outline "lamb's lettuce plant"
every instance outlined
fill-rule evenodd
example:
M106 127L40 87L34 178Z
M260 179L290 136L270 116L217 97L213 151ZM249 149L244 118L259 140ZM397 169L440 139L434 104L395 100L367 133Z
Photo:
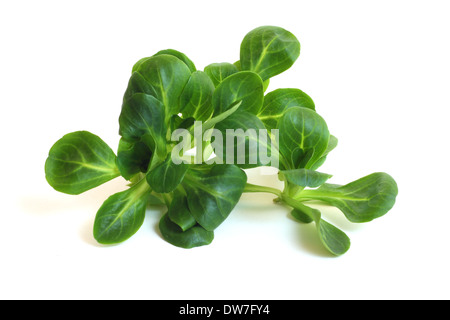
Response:
M164 239L175 246L189 248L210 244L214 237L214 230L224 222L237 204L243 192L264 192L276 195L274 202L290 207L292 217L302 223L314 223L323 246L336 256L349 250L350 241L345 233L323 219L319 210L308 205L311 201L322 202L339 208L348 220L356 223L367 222L384 215L393 207L398 190L394 179L386 173L374 173L345 185L329 184L330 174L317 171L328 155L337 145L337 138L331 135L324 119L317 112L313 100L300 89L282 88L266 93L271 78L289 69L300 55L300 44L293 34L279 27L263 26L250 31L242 41L239 60L234 62L211 63L201 72L185 54L172 49L164 50L140 60L135 64L125 93L119 118L119 132L121 136L116 155L110 147L97 136L85 131L69 133L56 142L50 150L45 166L46 179L55 190L69 194L79 194L120 176L129 181L129 189L110 196L98 210L93 227L94 238L103 245L123 242L137 232L143 223L147 207L164 205L167 210L160 220L159 229ZM248 183L245 169L272 165L279 169L278 178L284 182L284 190ZM178 149L178 140L173 139L180 130L184 130L190 135L200 133L202 138L184 141L200 158L188 154ZM222 140L231 129L234 133L231 147ZM243 157L239 157L239 150L249 150ZM267 156L276 161L267 162Z

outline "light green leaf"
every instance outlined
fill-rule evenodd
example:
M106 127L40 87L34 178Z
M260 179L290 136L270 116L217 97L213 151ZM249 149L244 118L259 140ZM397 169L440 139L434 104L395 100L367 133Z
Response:
M300 54L300 44L295 36L291 33L283 28L272 26L262 26L250 31L244 38L241 44L240 53L240 63L242 70L248 70L253 71L259 74L264 81L276 75L281 73L291 67Z
M109 146L97 136L87 131L78 131L65 135L52 146L45 164L45 172L47 181L55 190L69 194L79 194L88 190L96 187L120 175L116 163L116 156Z

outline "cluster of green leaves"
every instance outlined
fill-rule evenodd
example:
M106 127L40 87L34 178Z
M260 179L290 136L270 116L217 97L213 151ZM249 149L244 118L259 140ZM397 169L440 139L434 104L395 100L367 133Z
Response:
M110 147L97 136L85 131L69 133L56 142L50 150L45 166L46 178L49 184L58 191L69 194L79 194L120 176L129 181L129 189L110 196L98 210L94 224L94 237L99 243L108 244L119 243L131 237L143 225L146 209L149 205L166 205L167 211L160 220L159 229L164 239L176 246L189 248L210 244L214 237L214 231L229 215L238 202L243 192L271 192L278 196L276 201L291 207L293 217L303 223L314 222L323 245L333 254L340 255L348 250L350 242L344 232L322 219L320 211L305 205L310 200L320 201L338 207L349 221L366 222L384 215L394 204L397 193L396 182L387 173L375 173L343 186L325 183L332 176L316 171L324 162L329 152L337 146L337 139L329 133L326 122L315 110L314 101L300 89L282 88L266 93L270 79L291 67L300 54L300 44L293 34L279 27L263 26L250 31L243 39L240 49L240 59L234 63L212 63L200 71L186 55L173 49L164 50L138 61L134 66L123 100L119 121L119 133L121 137L116 155ZM173 132L180 128L193 130L194 121L203 121L203 128L214 128L225 134L226 129L256 129L279 130L279 145L271 145L257 137L257 144L265 143L272 153L278 155L279 177L285 184L284 190L248 184L245 169L263 165L257 155L257 163L250 163L248 156L243 163L230 164L208 163L175 163L170 155L176 144L170 139ZM247 146L253 138L245 135L243 142ZM203 142L203 150L211 145L211 139Z

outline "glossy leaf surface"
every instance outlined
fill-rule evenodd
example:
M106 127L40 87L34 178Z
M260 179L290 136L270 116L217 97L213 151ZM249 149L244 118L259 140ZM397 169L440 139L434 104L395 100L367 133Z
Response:
M119 144L117 158L117 166L121 174L124 178L128 180L136 174L140 172L146 172L148 167L152 152L147 145L140 141L133 143L128 142L121 137Z
M291 89L288 88L284 89L278 89L273 91L266 94L264 98L263 106L258 114L258 116L263 122L268 129L277 128L278 120L283 116L285 111L292 107L302 107L310 109L315 111L315 106L313 101L307 94L302 91L298 89Z
M279 172L285 177L287 181L295 185L303 187L309 187L313 188L318 187L327 181L332 175L327 174L308 169L300 168L301 169L283 170Z
M192 165L183 182L183 186L186 191L189 209L192 214L198 223L207 230L211 231L218 227L228 216L239 200L241 196L245 186L247 178L245 173L236 166L224 164L222 165Z
M137 93L125 101L119 119L119 132L126 141L133 142L143 141L150 149L155 142L156 144L157 152L159 152L165 156L166 136L167 128L165 124L164 111L164 105L157 99L153 96L141 93Z
M184 231L189 229L197 224L197 222L190 212L188 206L186 195L182 192L176 189L173 194L173 198L167 213L171 221L175 223Z
M261 78L255 73L247 71L242 71L229 76L217 87L213 95L214 116L222 113L229 109L235 102L242 101L242 103L239 108L241 110L256 114L258 113L262 105L263 99L263 84Z
M196 71L196 68L194 63L183 53L173 49L164 49L166 50L162 50L156 53L154 56L165 54L174 56L184 62L189 69L191 73Z
M343 255L350 247L350 240L345 233L333 225L321 218L321 214L319 210L307 206L299 202L289 198L285 201L294 208L292 213L295 218L304 223L315 222L316 228L320 239L322 243L328 251L335 255Z
M278 126L279 130L279 145L280 153L289 167L282 169L290 169L303 168L310 169L313 164L321 157L327 148L329 137L329 132L326 124L322 117L315 112L309 109L301 107L292 107L286 111L280 119Z
M162 193L167 193L171 192L180 184L184 177L188 169L188 165L183 163L177 164L174 163L173 164L170 153L165 160L156 166L148 172L146 177L147 181L150 186L155 192Z
M180 97L180 111L185 119L190 117L200 121L204 121L210 118L213 112L212 97L215 89L213 83L206 73L201 71L197 71L192 73L190 78L183 91Z
M244 38L241 44L240 53L240 62L242 70L248 70L253 71L259 74L263 81L281 73L291 67L300 54L300 44L295 36L291 33L283 28L272 26L262 26L250 31Z
M87 131L78 131L65 135L52 146L45 164L45 172L47 181L55 190L69 194L79 194L102 184L118 176L119 172L116 165L116 156L109 146L97 136Z
M144 179L141 182L126 190L115 194L109 197L102 205L98 211L94 223L94 237L99 243L106 244L111 244L123 242L136 233L141 226L144 220L147 202L150 194L150 190Z
M326 184L317 189L311 190L304 190L302 193L302 198L318 199L339 208L350 222L367 222L382 216L386 213L393 207L398 191L397 185L394 179L389 174L378 172L369 175L343 186L338 185Z
M144 61L136 68L136 72L142 75L150 89L150 94L163 103L165 109L166 118L178 113L179 113L179 99L184 87L190 78L191 72L185 63L173 55L162 54L160 55L153 56Z
M175 246L188 249L189 248L197 247L210 244L214 238L214 234L212 231L208 231L203 228L198 224L184 231L176 224L170 220L170 219L167 213L161 219L159 225L159 229L164 239L168 242Z
M204 68L204 71L209 77L212 81L215 87L216 87L222 82L229 76L239 71L237 67L233 64L229 63L214 63L209 65Z

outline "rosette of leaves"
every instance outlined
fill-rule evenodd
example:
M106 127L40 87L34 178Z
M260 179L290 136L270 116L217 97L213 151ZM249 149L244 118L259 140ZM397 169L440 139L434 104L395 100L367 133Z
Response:
M385 173L375 173L343 186L325 183L332 175L316 171L337 144L337 139L331 135L323 118L316 112L313 100L300 89L282 88L266 93L271 78L289 69L300 55L300 44L293 34L279 27L263 26L250 31L241 43L239 60L233 63L213 63L198 71L194 63L184 54L173 49L163 50L140 60L134 65L123 99L119 120L120 141L116 153L96 135L85 131L69 133L56 142L50 150L45 166L46 179L55 190L69 194L80 194L119 176L129 181L129 189L110 196L98 210L93 229L95 239L102 244L120 243L131 237L142 226L148 205L164 205L168 209L159 222L160 233L167 242L180 247L189 248L210 244L214 237L214 230L224 222L238 202L243 192L269 192L277 195L276 201L292 208L291 216L303 223L315 222L321 242L332 254L339 255L349 250L350 242L345 233L323 219L319 211L307 205L310 200L319 201L335 206L352 222L368 222L383 215L394 206L397 189L395 181ZM211 136L200 146L196 140L188 142L201 151L201 161L186 161L188 155L180 155L185 161L174 161L173 151L177 143L170 138L177 129L194 131L194 121L202 121L204 131L214 128L225 134L227 129L242 129L243 136L238 138L234 148L247 148L252 143L265 148L278 159L279 177L286 184L283 190L247 183L245 169L265 165L258 151L230 164L224 164L225 150L214 149ZM263 139L244 134L249 129L266 129L269 135ZM274 128L279 131L279 145L268 144ZM213 151L216 157L211 160L207 158Z

